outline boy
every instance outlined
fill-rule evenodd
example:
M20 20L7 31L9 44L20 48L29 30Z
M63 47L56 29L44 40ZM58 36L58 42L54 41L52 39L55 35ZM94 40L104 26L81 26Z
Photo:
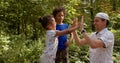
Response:
M67 35L63 35L58 37L58 49L56 55L56 61L54 62L58 63L62 62L63 63L68 63L68 52L67 48L70 44L71 43L73 38L72 33L71 36L69 40L67 42ZM53 15L57 24L56 26L56 30L62 31L63 30L67 29L68 28L68 24L63 23L64 18L66 13L65 10L65 8L63 7L58 7L53 10Z

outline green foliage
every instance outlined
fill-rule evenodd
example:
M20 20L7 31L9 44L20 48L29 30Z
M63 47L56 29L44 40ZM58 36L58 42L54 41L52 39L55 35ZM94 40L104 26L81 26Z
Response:
M114 49L113 58L115 62L116 63L120 63L120 59L119 61L120 55L120 35L119 37L120 33L120 30L111 30L114 32L115 37L115 41L114 45L115 43Z
M105 12L109 14L110 16L110 23L109 28L114 32L115 36L115 45L113 54L113 58L116 63L120 63L119 59L120 57L120 34L120 21L119 23L120 17L120 7L119 0L88 0L90 1L86 0L0 0L0 63L32 63L39 62L39 58L41 54L44 47L45 39L45 31L42 27L38 21L38 18L46 15L51 14L53 9L58 6L64 6L66 9L67 14L66 14L64 22L69 24L70 25L71 25L74 18L78 16L79 22L82 15L86 16L85 17L85 26L86 30L90 33L92 30L93 26L92 26L94 15L98 12ZM82 46L78 47L75 43L75 41L72 42L74 43L70 45L69 50L69 55L70 63L89 63L89 53L88 46Z
M81 63L86 62L84 63L89 63L89 57L88 56L89 52L88 54L89 48L88 46L80 46L80 47L75 44L75 42L73 42L73 43L69 48L69 52L70 56L69 54L70 62L71 63Z
M0 44L1 42L0 46L1 44L0 55L0 63L2 62L3 63L30 63L39 62L39 59L40 55L42 52L44 45L45 44L42 44L43 41L39 39L40 40L35 41L28 39L25 38L25 36L19 35L20 36L16 35L8 36L1 35L0 39L1 38L0 42L1 40Z

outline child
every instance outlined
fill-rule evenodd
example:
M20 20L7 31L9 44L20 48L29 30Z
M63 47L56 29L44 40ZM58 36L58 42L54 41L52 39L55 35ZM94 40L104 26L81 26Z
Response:
M46 46L44 50L42 55L41 56L41 63L55 63L56 51L57 51L58 43L58 38L57 40L58 36L59 36L71 33L72 32L80 26L76 25L77 21L78 20L74 20L73 25L71 28L61 31L57 31L56 28L56 23L54 17L50 15L49 15L47 16L46 16L42 18L39 19L39 21L46 30Z
M60 63L60 62L64 63L68 63L68 48L67 47L71 44L73 37L72 33L70 36L70 38L71 39L67 40L67 35L63 35L58 37L58 47L56 55L55 63ZM69 26L67 25L69 24L63 23L64 17L65 19L66 12L64 7L56 7L53 11L53 15L55 19L56 23L56 30L62 31L63 30L68 29Z

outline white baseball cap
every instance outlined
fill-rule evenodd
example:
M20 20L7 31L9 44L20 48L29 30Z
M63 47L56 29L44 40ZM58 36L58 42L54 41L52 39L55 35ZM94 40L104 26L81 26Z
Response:
M99 13L97 13L95 17L97 17L108 20L109 22L109 18L108 14L101 12Z

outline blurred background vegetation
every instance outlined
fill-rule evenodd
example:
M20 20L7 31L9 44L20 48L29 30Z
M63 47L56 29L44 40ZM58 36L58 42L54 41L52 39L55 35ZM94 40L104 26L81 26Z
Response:
M85 17L85 27L88 33L90 33L95 30L94 29L93 24L92 26L94 15L98 12L105 12L109 14L110 18L110 22L109 29L114 33L115 37L115 44L113 54L114 63L120 63L120 22L120 0L0 0L0 63L39 63L39 58L45 45L44 46L45 40L45 31L38 22L38 18L49 14L52 14L53 9L58 6L63 6L66 8L67 14L65 17L65 18L64 22L69 24L70 25L72 24L72 20L76 17L78 17L80 22L80 19L83 14ZM78 48L73 39L73 43L69 46L69 57L70 63L89 63L89 51L88 46L79 46ZM81 37L80 33L79 36Z

